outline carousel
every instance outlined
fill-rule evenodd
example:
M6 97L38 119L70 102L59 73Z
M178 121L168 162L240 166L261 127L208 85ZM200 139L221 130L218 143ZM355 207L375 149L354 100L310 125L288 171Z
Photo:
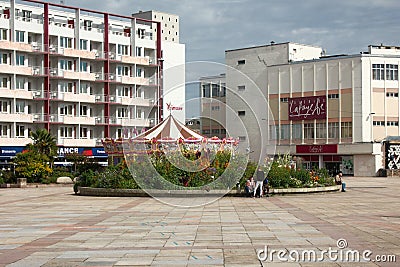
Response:
M105 150L109 157L109 164L116 164L122 161L122 159L135 155L148 154L157 151L167 152L174 151L184 148L190 150L203 151L207 151L211 153L223 150L229 150L233 153L236 151L239 140L231 137L222 139L217 137L207 138L186 127L185 125L177 120L170 114L167 118L152 128L133 138L128 138L112 139L108 138L101 140Z

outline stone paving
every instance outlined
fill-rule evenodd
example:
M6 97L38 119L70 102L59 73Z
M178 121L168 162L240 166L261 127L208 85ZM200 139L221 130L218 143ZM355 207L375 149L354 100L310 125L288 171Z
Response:
M148 197L136 198L107 198L74 196L71 188L61 187L14 189L0 189L0 266L135 266L308 266L400 266L400 178L365 178L353 177L345 179L349 189L344 193L320 193L316 194L276 196L265 198L251 198L225 197L205 206L192 208L181 208L167 205ZM256 252L268 245L268 250L312 250L318 252L331 248L338 249L336 243L339 238L347 239L348 249L363 251L367 249L373 252L372 259L377 255L395 255L398 263L358 262L348 263L330 260L326 253L324 262L281 262L275 253L274 260L259 261Z

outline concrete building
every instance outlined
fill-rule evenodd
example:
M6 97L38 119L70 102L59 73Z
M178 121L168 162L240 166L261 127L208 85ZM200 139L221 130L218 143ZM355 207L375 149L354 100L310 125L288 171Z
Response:
M45 128L57 137L60 157L67 153L74 152L101 158L107 158L99 140L106 137L115 138L132 137L154 125L163 118L164 110L162 101L164 94L160 80L162 67L170 63L162 59L161 23L155 21L37 1L24 0L22 4L12 1L0 1L0 130L0 158L5 162L22 150L27 143L31 141L28 133L38 128ZM184 51L177 55L179 63L184 62ZM174 52L164 46L164 53L171 57Z
M224 126L226 123L226 75L224 74L214 76L202 77L199 79L200 83L200 89L201 101L200 106L200 122L201 134L210 138L216 136L222 139L226 137L226 130Z
M176 15L158 11L151 10L151 11L141 11L131 15L134 17L159 22L161 26L161 61L163 73L162 76L162 88L163 92L162 109L163 118L166 118L172 111L175 118L185 124L185 45L178 42L180 34L179 29L180 18ZM157 27L151 27L153 35L157 35Z
M291 43L281 43L226 51L226 64L232 68L227 70L227 87L232 89L234 93L227 92L227 105L237 111L239 116L247 126L252 149L256 149L260 144L259 132L257 132L257 122L252 112L261 119L268 110L268 104L274 120L258 120L267 126L275 123L277 132L268 131L264 138L276 141L276 153L290 153L294 156L302 158L307 167L325 167L333 172L341 170L347 175L366 176L374 176L380 168L384 167L382 147L381 141L388 136L400 136L399 119L399 87L398 68L400 61L400 47L384 46L369 46L367 52L351 55L325 56L322 48ZM254 109L257 87L268 102L262 108ZM238 81L235 70L239 70L248 76L255 83ZM227 122L233 123L234 118L227 116ZM233 135L241 136L243 133L238 132Z

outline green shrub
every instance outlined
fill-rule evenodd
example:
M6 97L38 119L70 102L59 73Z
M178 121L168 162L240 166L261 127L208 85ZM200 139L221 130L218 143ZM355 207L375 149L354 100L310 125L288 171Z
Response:
M287 167L280 165L276 162L273 162L271 166L270 170L268 174L269 185L274 188L287 188L293 183L291 180L291 174L290 176L291 169Z

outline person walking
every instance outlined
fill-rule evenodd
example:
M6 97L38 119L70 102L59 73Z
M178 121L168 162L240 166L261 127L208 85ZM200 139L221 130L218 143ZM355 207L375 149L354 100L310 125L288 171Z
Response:
M260 191L260 197L264 196L263 195L263 183L265 176L265 174L263 170L259 167L256 173L256 180L255 178L256 184L254 189L254 193L253 197L255 197L259 188Z
M337 185L341 185L341 190L342 192L346 192L346 183L343 182L342 179L343 174L342 171L338 171L340 172L337 174L335 178L335 182Z

